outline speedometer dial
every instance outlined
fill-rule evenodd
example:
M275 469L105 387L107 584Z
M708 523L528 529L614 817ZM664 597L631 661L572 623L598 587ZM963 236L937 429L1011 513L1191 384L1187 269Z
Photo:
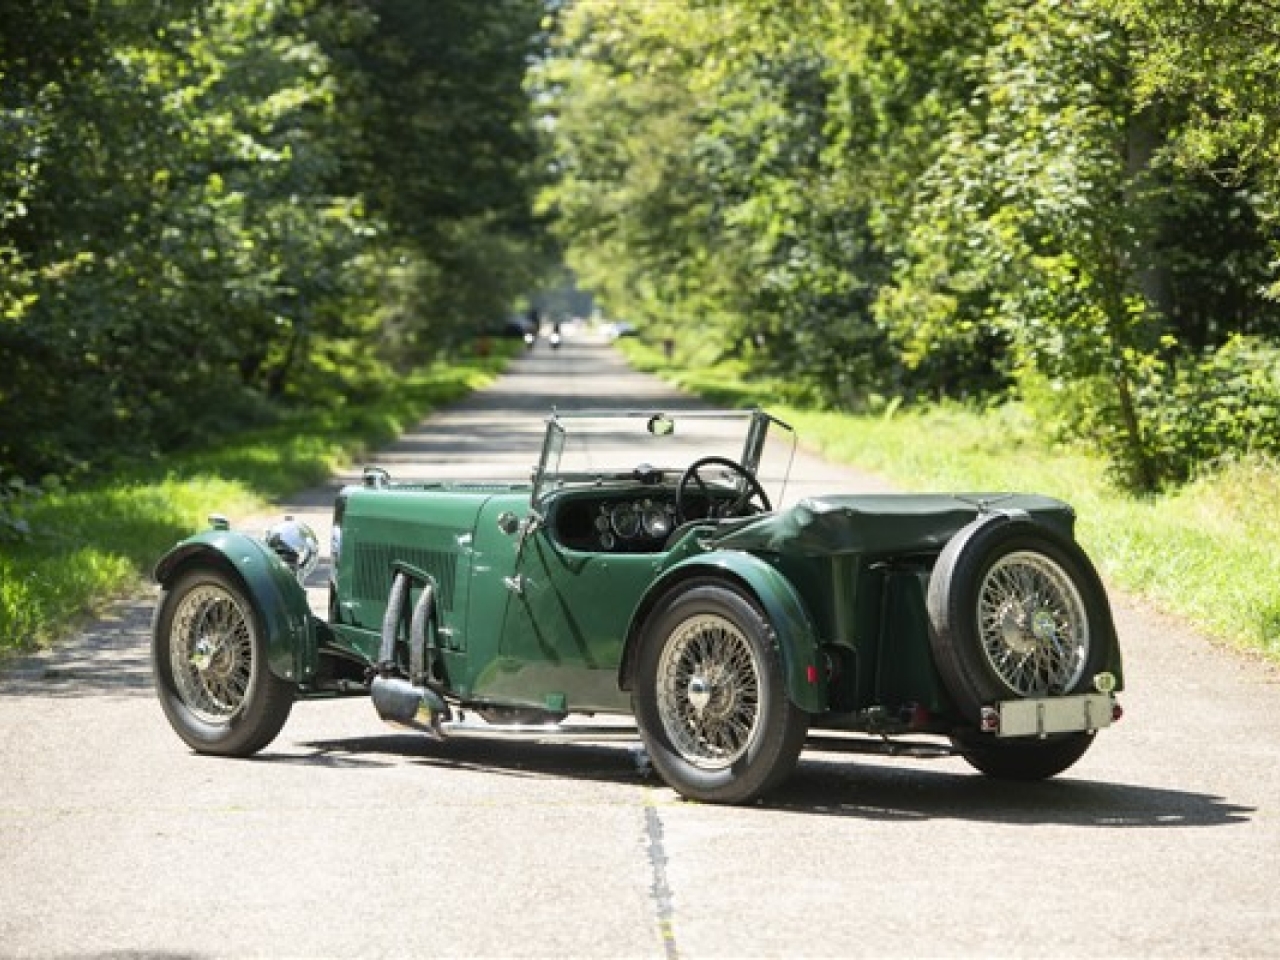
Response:
M612 530L619 538L628 539L636 537L640 532L642 523L641 516L632 504L619 504L612 509L610 518Z

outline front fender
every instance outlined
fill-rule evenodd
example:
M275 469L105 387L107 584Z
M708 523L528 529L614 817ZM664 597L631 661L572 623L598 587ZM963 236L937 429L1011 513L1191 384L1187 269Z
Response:
M749 593L762 608L776 634L784 666L790 699L798 707L810 713L821 713L827 709L826 671L822 667L816 632L799 596L789 581L775 568L755 555L738 551L715 551L690 558L666 570L648 589L633 613L619 670L619 687L625 690L631 689L634 661L646 621L659 602L675 585L696 577L712 577L731 581Z
M307 601L306 592L293 573L267 545L259 540L231 530L209 530L182 541L158 561L154 571L154 580L166 589L186 570L204 565L216 565L237 575L252 599L266 636L269 669L277 677L295 683L307 682L314 676L317 662L317 642L315 622Z

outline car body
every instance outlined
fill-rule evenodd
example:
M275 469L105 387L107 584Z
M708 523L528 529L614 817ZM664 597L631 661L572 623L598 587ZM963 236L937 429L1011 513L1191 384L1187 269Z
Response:
M197 751L243 757L269 745L299 698L368 695L384 720L437 737L500 736L532 740L640 738L662 779L686 797L712 802L748 802L789 776L803 747L960 756L993 777L1040 779L1066 770L1120 714L1121 657L1108 601L1096 571L1073 537L1074 511L1062 501L1030 494L897 494L809 496L783 507L796 440L788 424L760 411L557 412L548 417L540 459L529 478L399 483L377 467L340 492L335 503L326 618L312 614L302 583L320 556L314 533L288 519L258 538L234 531L221 518L162 557L154 573L164 589L155 617L153 656L161 702L175 730Z

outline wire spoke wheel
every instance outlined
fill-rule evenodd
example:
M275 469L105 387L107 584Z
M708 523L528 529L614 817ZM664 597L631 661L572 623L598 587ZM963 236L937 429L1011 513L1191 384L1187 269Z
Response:
M228 720L242 709L246 701L254 668L252 634L246 613L230 594L216 586L209 585L192 590L183 597L175 612L173 629L170 638L170 659L178 692L196 717L210 723Z
M637 659L633 703L641 736L655 769L670 786L685 797L705 802L740 803L755 799L780 784L795 767L808 727L808 715L790 701L779 639L773 627L751 596L716 579L696 579L669 592L649 617Z
M167 584L153 625L152 660L158 697L173 729L188 745L199 752L224 756L251 756L274 740L288 718L297 691L294 684L273 674L268 658L267 636L253 596L236 576L219 569L196 565Z
M1056 531L1031 522L994 515L980 516L954 536L943 550L931 574L927 597L931 645L936 665L962 722L952 734L953 743L972 766L990 776L1018 780L1038 780L1057 775L1075 763L1095 740L1090 731L1035 737L998 737L980 730L985 708L1011 699L1046 700L1089 692L1098 673L1118 669L1120 661L1105 592L1093 566L1078 544Z
M1079 590L1062 567L1041 552L1021 551L1004 555L991 566L979 586L976 615L981 646L992 669L1013 692L1024 697L1062 695L1077 686L1088 660L1090 637L1086 609Z
M662 723L674 746L694 764L705 769L720 769L730 766L744 755L758 730L760 721L760 664L746 636L731 621L716 615L702 615L686 621L666 646L659 663L657 698Z

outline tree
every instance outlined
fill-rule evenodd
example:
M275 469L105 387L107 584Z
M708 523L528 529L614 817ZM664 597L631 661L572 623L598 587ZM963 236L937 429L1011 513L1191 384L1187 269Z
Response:
M443 343L453 343L492 323L535 284L551 259L543 224L533 214L533 196L542 178L535 164L537 140L524 81L526 68L541 48L543 5L537 0L498 0L480 5L466 0L366 0L361 5L371 25L369 33L333 50L362 103L344 173L358 186L371 214L387 225L385 241L398 282L387 286L405 299L385 306L391 325L382 343L403 362L421 362Z
M526 61L538 43L537 0L510 0L482 7L461 2L328 4L322 0L181 0L163 5L94 0L53 4L15 0L0 7L0 356L0 473L67 473L123 455L148 455L271 416L284 403L343 395L335 385L389 358L402 366L433 357L503 311L541 265L540 224L532 217L532 128L522 81ZM398 310L376 310L378 298L403 288L387 281L409 259L418 264L406 337L379 334ZM322 373L329 390L307 390Z

